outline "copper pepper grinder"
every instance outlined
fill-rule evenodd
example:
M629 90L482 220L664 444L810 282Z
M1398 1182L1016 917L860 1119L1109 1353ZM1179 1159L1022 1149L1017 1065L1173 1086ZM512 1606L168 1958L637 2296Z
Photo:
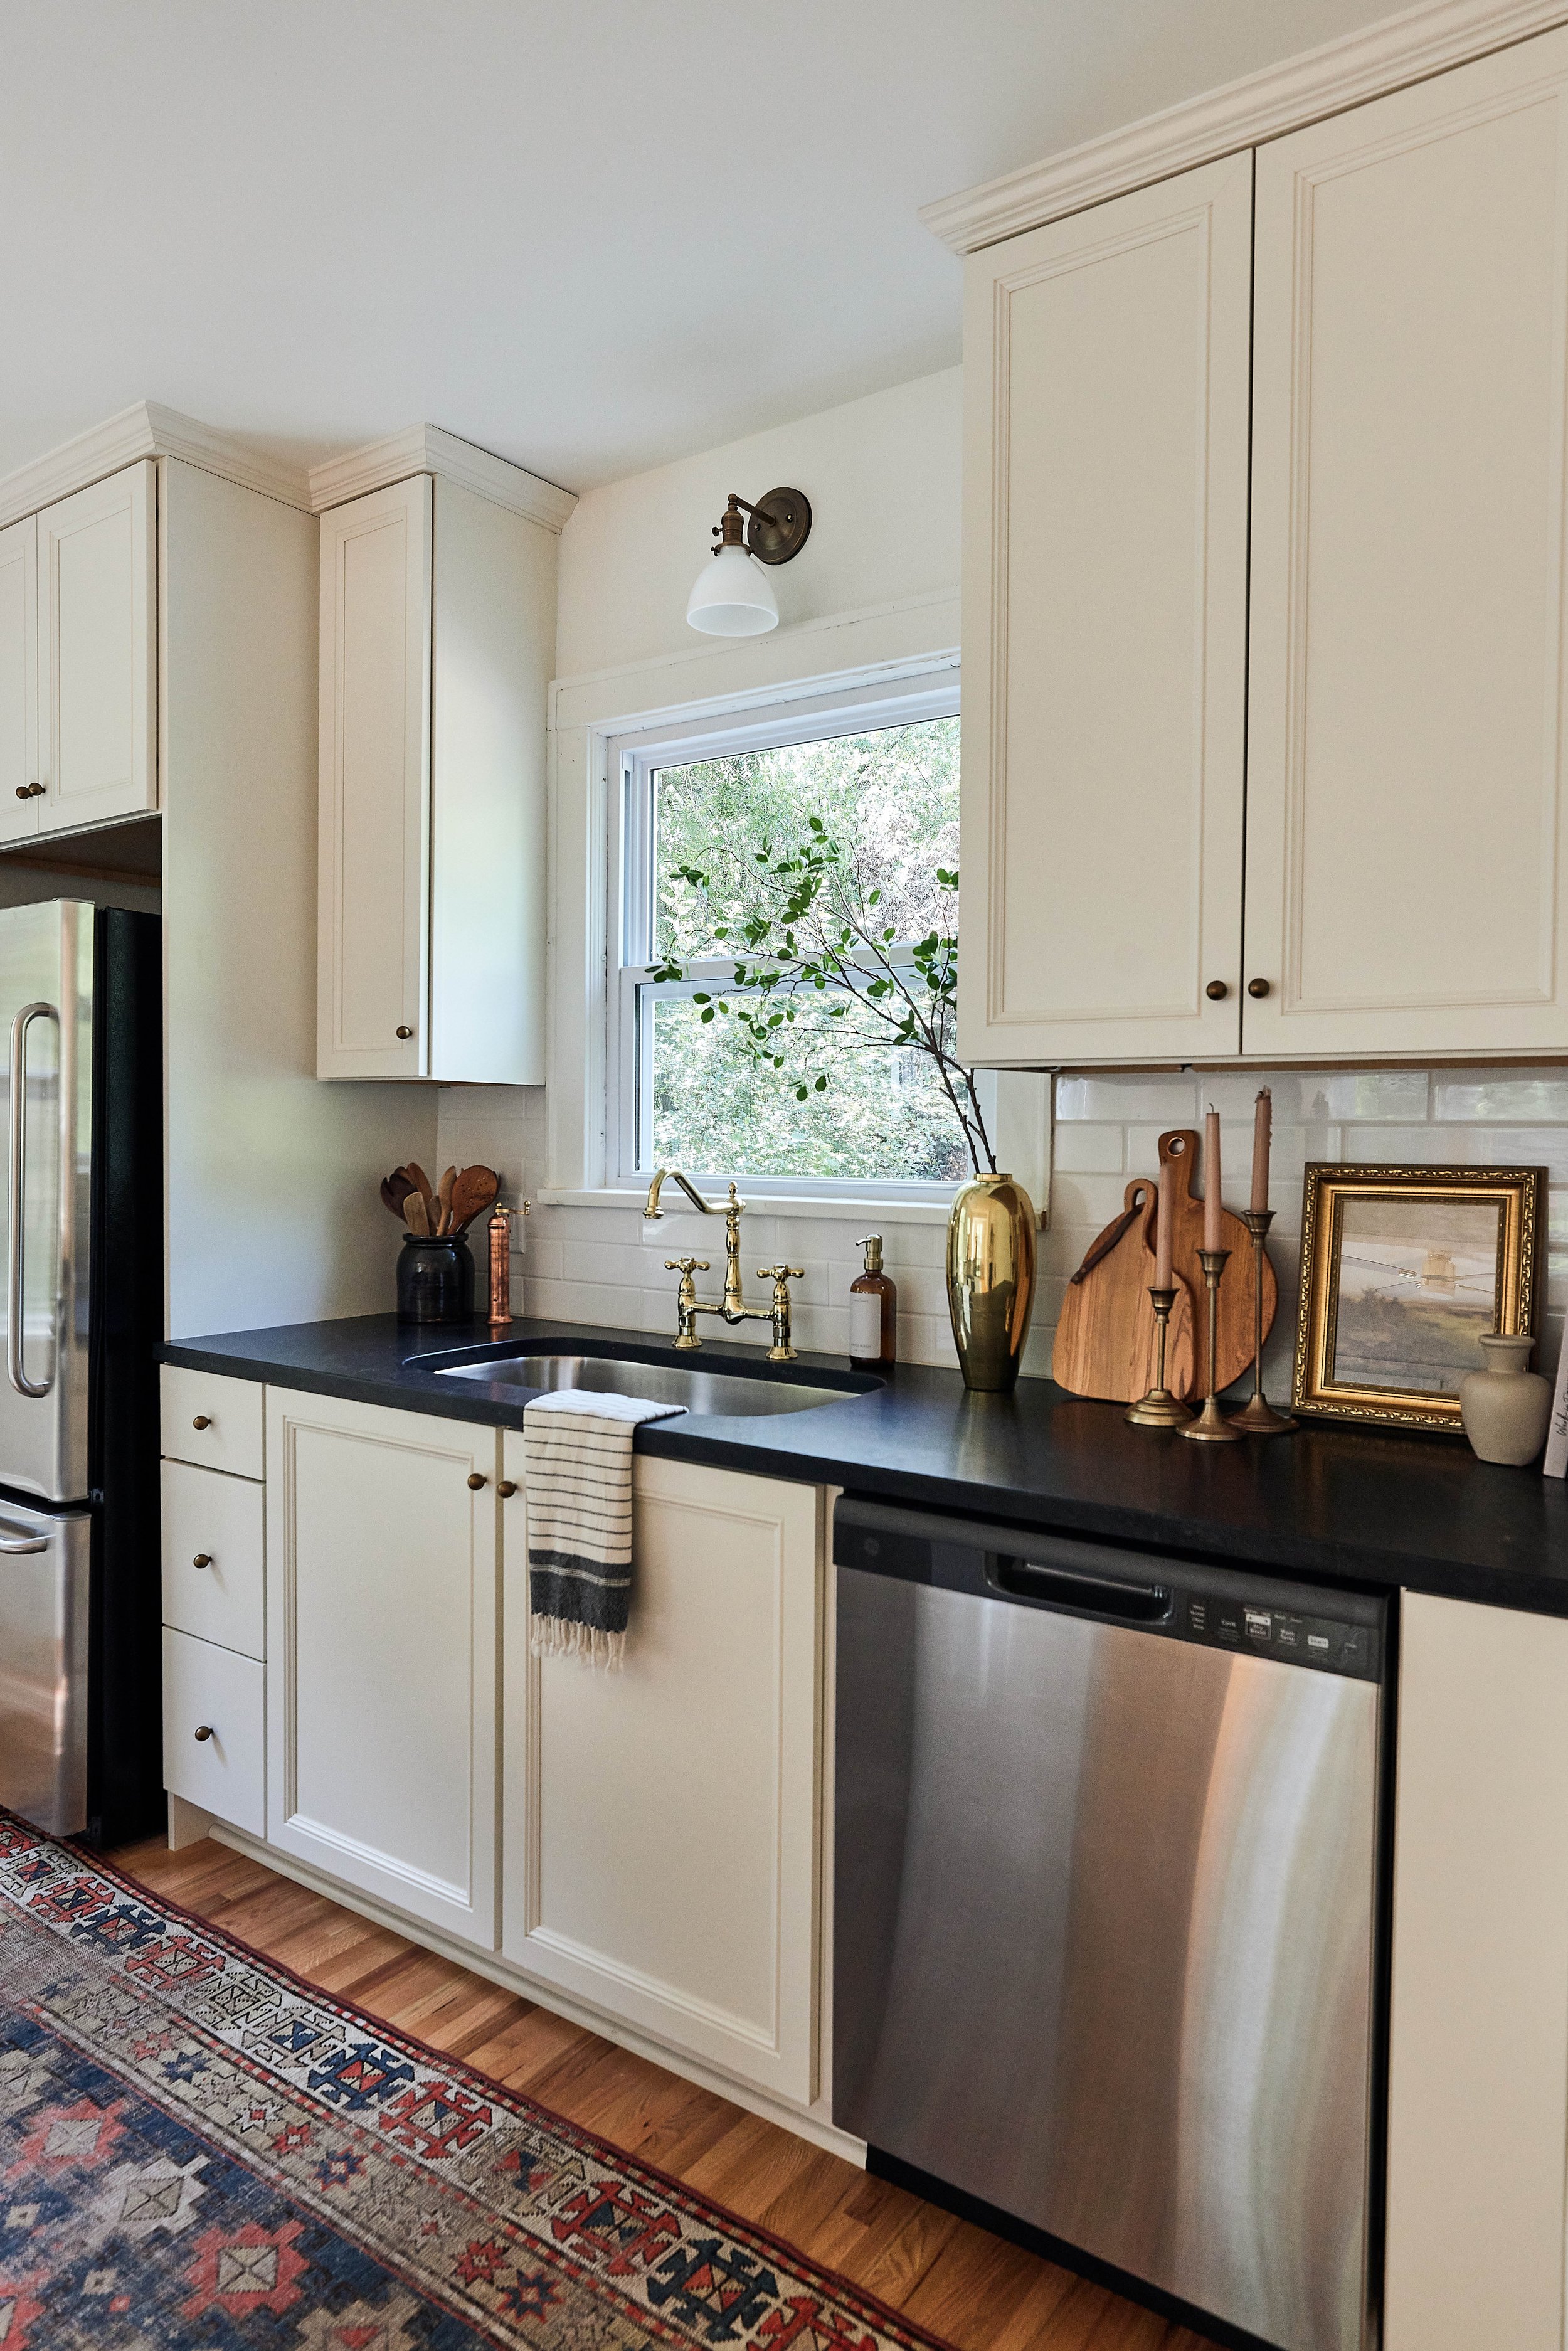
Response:
M527 1215L529 1204L525 1199L517 1211L497 1203L488 1220L489 1270L488 1323L493 1333L507 1328L513 1320L510 1310L511 1251L510 1222L514 1214Z

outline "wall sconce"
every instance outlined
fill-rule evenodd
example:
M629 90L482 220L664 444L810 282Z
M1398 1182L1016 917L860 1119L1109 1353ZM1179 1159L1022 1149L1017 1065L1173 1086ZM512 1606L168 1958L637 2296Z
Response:
M788 563L805 544L811 528L811 509L804 495L794 488L777 488L754 505L731 493L724 517L713 534L717 543L690 591L686 618L695 630L719 636L750 636L776 627L779 617L776 599L766 571L758 567Z

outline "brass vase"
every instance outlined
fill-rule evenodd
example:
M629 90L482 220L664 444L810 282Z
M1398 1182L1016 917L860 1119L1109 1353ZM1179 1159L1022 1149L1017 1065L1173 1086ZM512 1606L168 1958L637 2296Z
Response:
M1010 1392L1016 1381L1032 1310L1036 1259L1036 1216L1027 1193L1009 1174L979 1175L958 1189L948 1225L946 1275L950 1316L963 1379L969 1389L985 1392Z

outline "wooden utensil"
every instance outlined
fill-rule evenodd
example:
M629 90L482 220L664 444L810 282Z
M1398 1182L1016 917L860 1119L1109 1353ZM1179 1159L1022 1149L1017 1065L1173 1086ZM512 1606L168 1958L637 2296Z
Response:
M479 1165L463 1169L455 1179L451 1196L455 1230L461 1234L474 1218L492 1205L498 1192L499 1177L496 1172Z
M1155 1322L1147 1293L1155 1276L1155 1228L1157 1186L1153 1178L1134 1178L1125 1188L1124 1211L1097 1237L1068 1287L1053 1348L1052 1375L1060 1384L1076 1395L1132 1403L1145 1394L1154 1378ZM1173 1394L1186 1397L1195 1385L1193 1298L1187 1280L1177 1274L1166 1348L1166 1382Z
M421 1238L432 1238L432 1226L425 1195L419 1189L411 1187L404 1204L404 1214L410 1231Z
M430 1232L434 1234L436 1219L435 1193L428 1178L418 1163L407 1163L404 1172L423 1198L427 1214Z
M380 1189L382 1200L392 1214L402 1219L404 1211L404 1203L409 1193L414 1188L401 1171L382 1179Z
M451 1231L454 1220L452 1209L453 1190L458 1171L454 1165L448 1167L440 1179L437 1196L441 1212L437 1230L443 1236Z

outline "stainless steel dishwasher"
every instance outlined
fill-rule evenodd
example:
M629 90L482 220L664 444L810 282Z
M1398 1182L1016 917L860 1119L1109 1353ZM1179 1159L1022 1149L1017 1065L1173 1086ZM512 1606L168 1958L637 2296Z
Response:
M1374 2243L1380 1775L1387 1631L1382 1600L844 1498L834 1513L838 1578L832 2116L872 2146L873 2167L946 2184L1115 2273L1281 2351L1369 2351L1377 2331Z

